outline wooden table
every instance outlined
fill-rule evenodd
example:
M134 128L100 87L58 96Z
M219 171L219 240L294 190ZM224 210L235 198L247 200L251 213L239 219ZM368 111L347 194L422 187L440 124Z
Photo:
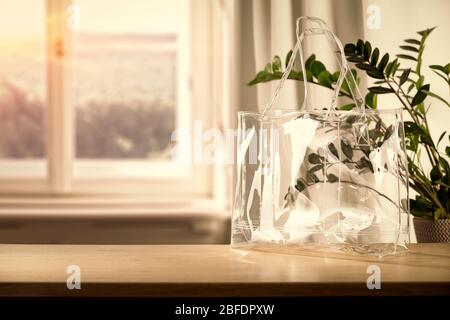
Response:
M411 245L409 253L401 256L383 258L346 256L308 251L298 252L273 253L263 249L250 251L233 250L227 245L43 245L0 245L0 297L29 297L33 296L48 297L63 296L76 297L174 297L225 296L229 297L244 296L313 296L396 295L450 295L450 244L422 244ZM78 265L81 271L81 290L67 290L67 267L71 265ZM381 290L367 290L367 268L371 265L379 266L381 273Z

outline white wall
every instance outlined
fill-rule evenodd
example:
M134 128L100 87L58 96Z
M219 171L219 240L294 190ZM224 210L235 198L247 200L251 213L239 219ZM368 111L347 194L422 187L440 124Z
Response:
M448 86L428 68L428 65L435 64L445 65L450 62L450 1L446 0L364 0L364 11L371 4L379 5L381 12L381 28L369 30L365 23L365 39L370 41L375 46L379 47L381 52L402 53L399 45L404 44L402 40L408 38L419 38L416 32L431 27L437 26L428 39L424 55L423 72L427 83L431 83L431 90L445 98L449 98ZM450 109L441 102L431 98L432 104L430 110L429 117L433 137L437 139L442 132L449 129ZM379 101L379 107L385 108L401 106L394 95L383 95ZM402 65L411 66L414 61L408 62L403 60ZM367 12L364 17L367 18Z
M368 14L364 12L365 19L364 39L370 41L373 46L379 47L381 52L400 53L399 45L404 44L402 40L408 38L418 38L417 31L436 26L436 28L427 39L425 52L423 57L424 61L422 68L426 83L431 83L431 91L449 100L449 90L444 81L433 73L427 66L434 64L444 65L450 62L450 0L363 0L363 8L365 12L371 4L379 6L381 15L381 29L369 29L366 25ZM437 139L443 131L450 129L450 109L441 102L430 98L431 105L428 117L433 138ZM378 103L380 108L387 108L401 106L394 95L384 95L379 98ZM401 65L412 66L414 61L407 62L403 60ZM442 143L441 149L444 153L446 143ZM412 231L412 240L415 241L414 227Z

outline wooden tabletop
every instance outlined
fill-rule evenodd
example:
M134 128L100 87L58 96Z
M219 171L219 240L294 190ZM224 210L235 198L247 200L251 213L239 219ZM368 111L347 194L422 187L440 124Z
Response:
M247 251L231 249L229 245L0 245L0 297L43 296L141 297L168 296L178 297L219 296L334 296L373 295L450 295L450 244L421 244L410 246L410 252L400 256L392 256L383 258L346 256L338 254L287 250L283 253L274 253L264 249ZM81 273L81 289L67 290L67 268L70 264L79 266ZM367 267L377 265L381 272L381 290L368 290L367 285L368 274Z

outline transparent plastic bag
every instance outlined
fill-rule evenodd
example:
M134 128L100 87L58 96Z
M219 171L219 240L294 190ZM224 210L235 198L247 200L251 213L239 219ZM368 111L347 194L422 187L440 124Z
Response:
M408 183L402 114L402 109L380 110L366 110L355 81L345 59L341 43L321 19L301 17L297 21L297 42L289 64L271 100L262 113L240 112L238 118L237 182L232 222L232 245L236 247L273 246L286 246L322 248L362 254L377 255L394 254L404 250L409 240ZM303 56L300 48L303 38L308 35L323 34L337 47L341 70L332 102L326 110L307 109L304 104L301 110L271 110L292 66L298 52L304 73ZM336 111L336 103L340 87L346 80L357 107L351 111ZM299 34L299 25L304 19L318 24L319 28L307 29Z

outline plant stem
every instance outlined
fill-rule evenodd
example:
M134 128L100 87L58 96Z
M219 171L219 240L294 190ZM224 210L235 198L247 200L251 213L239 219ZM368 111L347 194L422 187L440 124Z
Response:
M369 186L358 183L353 181L341 180L340 179L340 183L351 184L355 185L359 187L368 189L376 193L387 200L391 203L398 208L399 206L391 199L387 196L375 189ZM320 180L316 182L319 183L325 183L325 181Z

